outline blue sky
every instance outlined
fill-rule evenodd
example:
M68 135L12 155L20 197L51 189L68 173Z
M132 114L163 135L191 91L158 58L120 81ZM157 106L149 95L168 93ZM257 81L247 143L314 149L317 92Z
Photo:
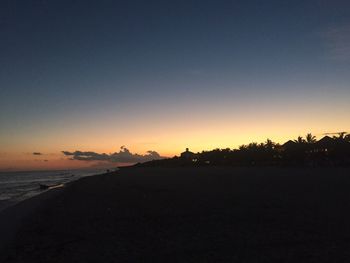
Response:
M228 117L228 113L237 114L248 120L254 117L254 109L273 119L277 111L280 119L306 112L326 117L317 119L325 125L317 124L317 130L326 132L343 124L344 129L349 129L350 125L342 114L350 113L350 107L347 103L350 95L350 4L346 1L315 0L311 1L100 1L5 1L0 2L0 123L0 144L7 149L18 149L26 144L28 149L34 144L41 144L39 136L52 139L59 137L68 138L72 129L76 134L100 127L92 137L105 136L102 127L110 127L119 131L120 145L133 144L121 132L135 134L135 130L145 130L144 134L161 132L146 128L168 126L172 123L179 123L185 118L188 124L195 123L197 131L207 115L211 118ZM165 147L163 141L155 139L155 146L172 153L171 144ZM316 125L307 127L305 118L300 124L300 131L316 129ZM89 145L88 140L84 140L66 150ZM329 116L329 110L334 110L335 117ZM338 117L338 124L332 121ZM92 142L92 148L99 144Z

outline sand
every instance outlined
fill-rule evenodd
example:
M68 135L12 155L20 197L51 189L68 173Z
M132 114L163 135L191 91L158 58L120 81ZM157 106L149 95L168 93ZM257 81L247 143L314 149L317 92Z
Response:
M270 262L347 262L350 258L350 168L212 168L135 168L123 170L113 173L84 178L70 184L66 187L53 190L6 209L0 213L1 249L0 262Z

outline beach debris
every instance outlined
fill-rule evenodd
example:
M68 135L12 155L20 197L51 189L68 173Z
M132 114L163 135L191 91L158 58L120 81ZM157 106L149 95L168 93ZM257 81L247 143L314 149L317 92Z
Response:
M41 190L45 190L57 188L62 187L65 185L61 183L60 184L50 185L43 184L39 184L40 191Z

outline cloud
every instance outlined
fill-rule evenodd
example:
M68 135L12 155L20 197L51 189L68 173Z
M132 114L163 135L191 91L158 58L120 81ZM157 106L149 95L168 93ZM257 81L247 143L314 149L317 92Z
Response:
M65 156L69 156L71 160L90 161L104 161L116 163L131 163L144 162L163 158L155 151L147 151L147 153L143 155L131 153L125 146L122 146L119 152L109 154L103 153L98 153L90 151L85 152L81 151L70 152L68 151L61 151Z
M32 154L37 156L44 155L42 153L38 152L34 152Z
M329 54L328 53L329 58L336 60L340 60L345 61L350 60L350 24L348 25L344 25L335 27L331 27L326 30L322 33L322 37L324 38Z
M35 159L32 161L39 162L49 162L49 160L47 159Z

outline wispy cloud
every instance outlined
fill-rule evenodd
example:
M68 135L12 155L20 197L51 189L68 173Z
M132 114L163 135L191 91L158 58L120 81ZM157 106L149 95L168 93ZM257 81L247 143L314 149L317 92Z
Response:
M328 52L329 52L328 57L335 60L340 60L345 61L350 60L350 24L346 25L344 25L335 27L331 27L327 29L321 34L325 41Z
M105 161L117 163L132 163L143 162L152 160L161 159L162 157L155 151L149 151L143 155L135 153L131 153L125 146L122 146L119 152L109 154L103 153L98 153L90 151L85 152L81 151L76 151L72 152L66 151L61 151L65 156L69 156L71 160L90 161Z
M32 161L37 162L49 162L49 160L45 159L35 159Z

